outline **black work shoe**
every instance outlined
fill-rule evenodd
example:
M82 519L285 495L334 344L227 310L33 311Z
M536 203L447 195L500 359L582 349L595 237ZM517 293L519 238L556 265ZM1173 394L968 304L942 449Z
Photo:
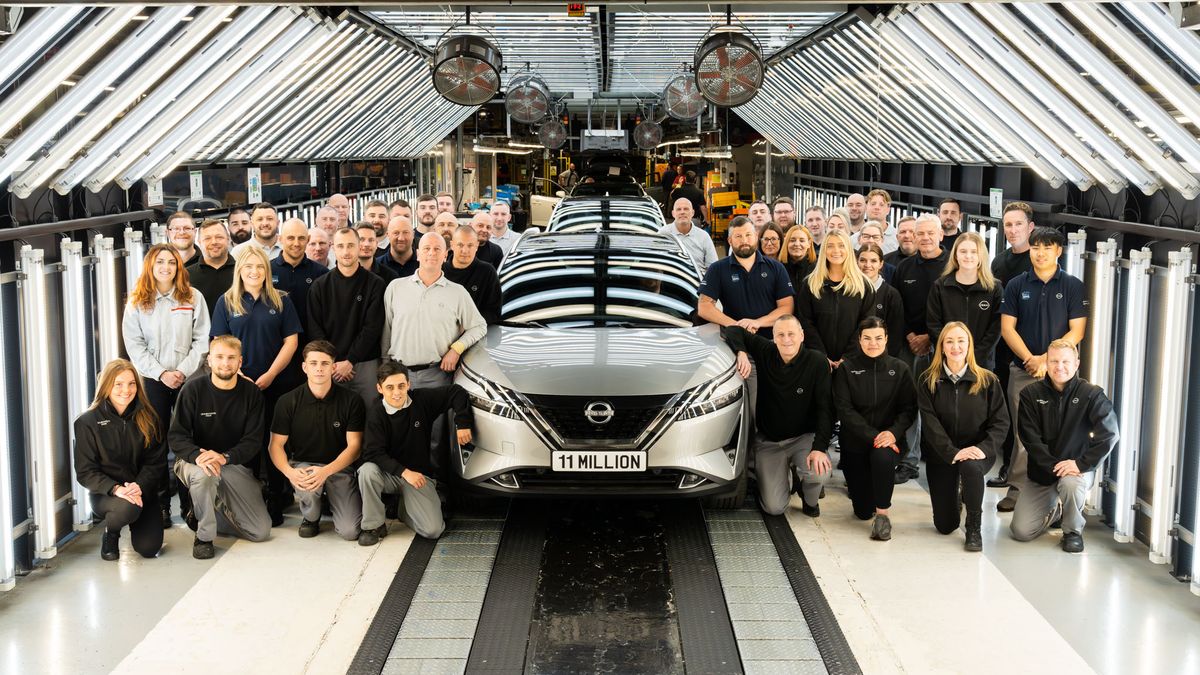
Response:
M998 502L996 507L998 512L1012 512L1015 508L1016 502L1016 498L1012 496L1007 496Z
M791 493L802 497L802 478L800 472L796 466L790 466L791 478L791 486L790 491Z
M964 550L970 552L978 552L982 551L983 545L981 533L981 513L974 513L968 512L966 516Z
M278 505L270 504L268 507L268 511L272 526L273 527L278 527L282 526L284 522L284 518L282 510Z
M163 506L161 514L163 530L170 529L173 525L173 523L171 515L171 511L169 506Z
M215 549L212 542L206 542L196 538L194 541L192 552L193 558L203 560L214 558L215 553Z
M185 522L187 526L191 531L196 532L198 529L198 521L193 510L188 510L185 517Z
M878 514L875 518L872 528L870 539L881 541L886 541L890 540L892 527L888 515Z
M1084 549L1084 542L1081 534L1077 533L1064 533L1061 545L1064 552L1071 553L1081 553Z
M115 561L119 559L119 546L120 532L112 533L105 531L102 535L102 542L100 554L101 558L106 561Z
M986 482L986 486L990 488L999 488L1008 487L1009 467L1007 466L1002 466L997 475L993 478L989 478Z
M820 516L820 509L819 504L813 505L809 505L802 500L802 505L801 510L804 515L815 518Z
M385 524L373 529L361 531L358 537L358 544L361 546L372 546L378 544L381 539L387 536L388 533L386 523Z
M304 519L299 527L299 536L302 538L311 538L317 536L320 530L320 521L311 521Z

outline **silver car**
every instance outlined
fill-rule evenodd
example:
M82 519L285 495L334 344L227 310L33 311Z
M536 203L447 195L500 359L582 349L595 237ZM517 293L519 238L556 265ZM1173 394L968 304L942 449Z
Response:
M527 234L514 245L501 270L503 324L490 327L488 335L465 354L456 382L468 391L474 409L476 430L473 444L452 448L452 466L467 485L493 494L540 495L707 496L713 506L739 505L744 496L749 415L744 383L735 370L735 358L714 325L692 325L701 276L673 237L601 230L596 232Z

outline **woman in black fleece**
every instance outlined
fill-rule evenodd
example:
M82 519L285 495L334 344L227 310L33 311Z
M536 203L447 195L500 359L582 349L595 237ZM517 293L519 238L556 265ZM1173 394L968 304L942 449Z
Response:
M959 527L961 507L966 508L965 550L982 551L981 524L982 503L985 488L984 477L993 464L1010 425L1004 394L995 375L977 364L970 332L962 322L951 322L943 328L937 340L931 366L919 378L917 393L922 424L921 447L927 466L927 476L935 526L940 533L949 534ZM958 488L961 480L961 506Z
M991 274L986 245L982 237L974 232L964 232L956 238L943 275L934 282L928 297L926 313L926 322L932 335L940 334L943 325L952 321L962 321L971 333L981 365L989 370L994 368L995 350L1001 336L1000 307L1003 295L1002 286Z
M867 282L875 291L873 315L885 321L888 333L888 354L899 357L902 347L906 344L903 301L899 291L888 283L882 276L884 264L884 254L880 246L874 243L866 243L861 246L857 253L858 266Z
M806 346L826 354L832 368L837 368L844 356L856 350L856 333L858 324L870 314L873 307L874 291L862 275L854 259L854 252L849 237L839 231L830 231L818 255L815 268L801 287L796 288L795 312L803 327Z
M917 415L915 384L910 370L905 363L887 353L887 325L879 317L869 317L859 325L859 351L848 356L834 374L833 395L836 411L841 424L841 468L845 477L855 516L862 521L874 517L871 539L885 541L891 539L891 526L888 511L893 493L895 468L899 458L905 450L905 432Z
M113 562L119 558L119 536L122 527L129 525L134 549L145 558L154 558L162 547L163 528L157 491L161 467L166 462L166 445L158 417L150 405L141 378L130 361L118 358L108 363L100 373L96 395L91 407L74 421L75 439L74 459L77 481L89 490L93 511L106 519L100 557Z

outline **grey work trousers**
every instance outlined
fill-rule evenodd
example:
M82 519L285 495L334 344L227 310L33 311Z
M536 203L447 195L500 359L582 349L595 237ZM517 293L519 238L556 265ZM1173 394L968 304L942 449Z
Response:
M353 364L354 377L343 384L360 396L368 407L380 398L377 387L378 359L371 359Z
M804 503L816 506L822 488L829 477L829 473L817 474L808 469L807 460L815 439L815 434L808 433L780 441L770 441L760 434L755 437L755 446L760 503L762 510L769 515L782 515L789 504L791 489L789 462L796 467L801 479L802 494Z
M237 536L256 542L264 541L270 536L271 522L263 497L261 484L248 466L228 464L222 467L219 475L211 476L196 464L178 458L174 465L174 473L182 484L187 486L191 499L193 512L198 522L196 536L201 541L212 542L216 535Z
M386 472L374 462L366 462L358 470L358 481L363 503L362 529L371 530L386 524L385 509L382 499L382 493L401 493L403 498L404 521L417 535L430 539L437 539L444 531L445 525L435 480L427 476L424 486L418 490L400 476Z
M1095 472L1091 471L1081 475L1062 477L1052 485L1041 485L1028 480L1023 485L1013 514L1010 528L1013 537L1020 541L1029 541L1040 536L1048 530L1052 523L1061 501L1062 528L1064 533L1081 534L1086 522L1083 512L1087 496L1095 479Z
M321 493L328 494L332 514L335 532L345 540L356 540L359 534L362 517L362 501L359 491L358 482L352 469L346 469L327 478L322 488L317 491L306 491L296 488L295 492L303 519L312 522L319 522L322 514ZM288 462L293 468L320 467L325 464L301 462Z
M1014 364L1010 364L1010 375L1008 392L1009 408L1013 422L1014 440L1012 458L1010 462L1008 479L1009 487L1006 497L1010 497L1019 502L1019 493L1027 487L1033 487L1028 478L1028 455L1021 441L1019 427L1017 423L1020 392L1026 387L1038 381L1021 366Z

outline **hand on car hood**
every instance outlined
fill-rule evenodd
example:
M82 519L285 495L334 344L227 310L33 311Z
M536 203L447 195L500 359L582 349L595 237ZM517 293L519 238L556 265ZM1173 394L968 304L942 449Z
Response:
M615 396L676 393L714 378L727 370L734 363L734 356L720 336L718 326L709 324L695 328L595 328L547 329L492 326L484 339L471 348L464 357L464 364L487 379L520 392L534 394Z

